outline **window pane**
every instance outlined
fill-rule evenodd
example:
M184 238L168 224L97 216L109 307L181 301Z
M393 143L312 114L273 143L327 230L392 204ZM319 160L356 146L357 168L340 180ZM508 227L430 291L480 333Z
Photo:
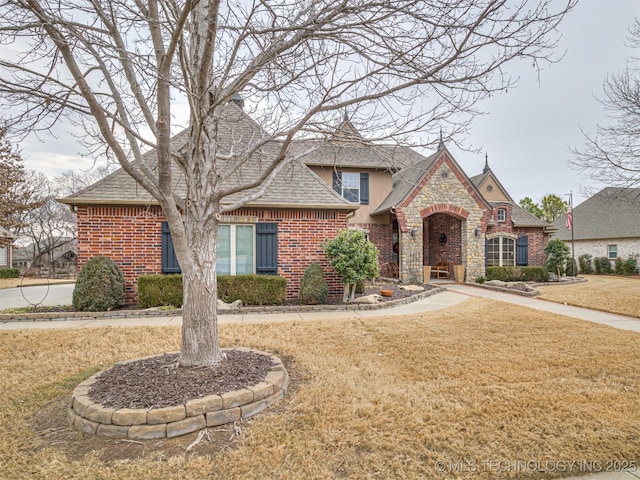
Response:
M250 274L254 272L253 263L253 240L254 236L253 231L253 226L241 225L236 225L236 274Z
M7 263L7 247L5 246L0 246L0 265L6 265Z
M498 209L497 213L498 221L502 222L506 220L506 210L504 209Z
M502 266L515 266L515 240L510 238L502 237Z
M229 275L231 272L231 266L230 259L231 255L230 234L230 225L220 225L218 228L217 253L217 259L216 272L220 275Z
M617 258L617 245L608 245L608 257L609 259L613 259Z
M499 249L500 245L499 238L493 238L488 240L487 261L487 266L500 266L500 251Z
M343 187L342 192L342 196L348 201L358 203L360 200L359 190L360 190L360 173L346 173L342 172L342 183Z

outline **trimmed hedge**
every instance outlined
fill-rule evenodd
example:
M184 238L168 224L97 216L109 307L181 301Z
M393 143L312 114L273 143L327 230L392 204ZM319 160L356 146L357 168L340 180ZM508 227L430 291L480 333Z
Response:
M170 275L140 275L138 278L138 302L141 307L146 308L165 306L181 307L183 302L183 297L182 276L178 274Z
M240 299L244 305L282 305L286 298L286 278L268 275L221 275L217 277L218 287L218 297L229 304ZM177 274L173 275L142 275L138 277L138 303L145 308L172 305L176 307L182 306L183 296L182 275Z
M313 305L325 303L328 295L328 287L326 282L324 279L322 270L320 264L314 263L308 266L305 271L301 280L300 287L299 298L300 304L307 305Z
M594 260L595 274L612 274L612 268L610 260L606 257L596 257Z
M241 300L244 305L279 305L283 304L286 298L286 278L273 275L264 275L248 274L246 275L230 275L218 276L218 297L227 303L231 303L237 300Z
M19 278L20 274L19 269L17 268L2 268L4 269L0 269L0 278Z
M507 282L514 282L518 281L529 282L545 282L549 280L549 273L545 267L535 267L531 266L521 267L516 267L510 266L508 267L488 267L486 279L489 280L499 280Z

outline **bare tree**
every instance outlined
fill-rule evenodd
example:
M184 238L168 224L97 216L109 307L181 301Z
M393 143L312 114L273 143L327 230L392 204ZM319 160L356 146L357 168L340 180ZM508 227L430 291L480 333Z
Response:
M609 75L603 84L604 94L599 101L603 106L607 116L607 123L597 125L595 135L583 131L584 147L572 149L574 155L569 164L600 184L619 187L640 187L640 70L638 57L631 57L628 61L625 69L617 74ZM640 20L635 19L630 28L629 45L634 48L640 48Z
M220 217L261 196L281 171L297 159L290 149L295 136L320 134L350 109L352 121L382 135L397 136L411 132L435 132L442 122L463 126L477 109L479 101L514 84L504 69L509 62L522 58L538 69L539 61L549 62L557 39L556 27L575 2L507 0L275 0L186 0L112 1L81 0L1 0L0 45L11 45L14 52L0 60L0 91L15 115L13 120L25 129L44 129L63 116L82 123L95 142L158 201L168 221L184 280L182 345L179 361L182 365L216 364L220 359L216 311L216 236ZM218 142L226 105L241 93L253 117L263 128L259 135L234 132L231 146ZM177 127L173 114L185 105L188 111L187 139L182 149L170 141ZM175 162L186 185L186 194L180 195L171 166ZM246 168L258 169L249 181L241 172ZM156 149L152 157L142 155L148 149Z

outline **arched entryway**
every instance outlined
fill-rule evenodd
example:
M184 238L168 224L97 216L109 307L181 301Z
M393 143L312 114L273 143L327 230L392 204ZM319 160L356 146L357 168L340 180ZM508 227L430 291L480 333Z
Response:
M454 265L465 265L467 236L466 232L468 212L458 207L447 205L437 205L423 211L423 266L431 266L435 272L436 268L441 272L444 266L449 275L437 274L433 275L442 278L454 278Z

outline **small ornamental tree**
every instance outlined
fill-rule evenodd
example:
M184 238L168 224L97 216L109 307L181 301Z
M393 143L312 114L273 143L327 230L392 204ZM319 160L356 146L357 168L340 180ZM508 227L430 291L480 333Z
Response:
M373 280L378 276L378 249L374 244L367 240L364 232L357 230L345 230L333 239L325 242L324 247L326 254L331 260L331 265L341 277L344 287L343 302L348 302L354 300L357 283L366 279Z
M565 265L570 255L570 249L561 239L551 239L544 249L544 253L547 254L547 259L544 264L548 271L558 274L559 276L563 274Z

